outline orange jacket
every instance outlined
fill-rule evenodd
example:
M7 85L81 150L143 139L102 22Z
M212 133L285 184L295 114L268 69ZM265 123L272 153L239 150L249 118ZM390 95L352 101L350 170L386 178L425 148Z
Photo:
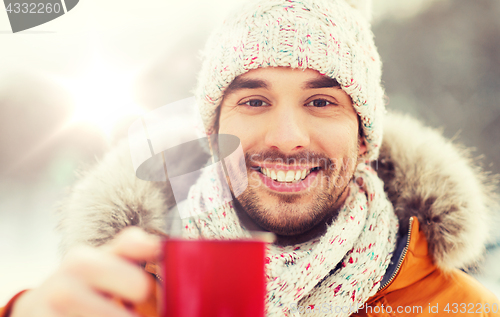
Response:
M388 282L356 312L351 316L410 316L414 315L425 316L444 316L448 315L459 316L500 316L500 303L496 296L489 291L473 278L459 270L455 270L446 273L441 270L433 263L429 254L427 242L423 231L419 230L419 222L414 216L410 221L410 228L406 246L398 264L399 268L394 273ZM153 288L147 301L135 308L136 312L143 317L157 317L157 291L161 286L159 282ZM16 297L4 308L0 308L0 317L9 317L9 311L15 301ZM332 307L324 306L324 303L318 303L318 308L324 313L334 312ZM145 270L156 276L156 265L148 264Z
M427 242L424 232L419 229L419 223L417 218L412 217L407 246L400 267L393 279L365 303L365 307L352 316L410 316L414 315L425 316L476 316L500 316L500 302L498 298L473 278L461 271L456 269L446 273L436 267L429 255Z

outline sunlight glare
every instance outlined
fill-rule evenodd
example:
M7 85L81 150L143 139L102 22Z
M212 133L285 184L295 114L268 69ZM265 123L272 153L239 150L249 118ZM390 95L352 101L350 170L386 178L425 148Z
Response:
M94 59L92 64L86 71L86 72L77 78L64 80L64 85L71 93L74 103L74 110L71 123L84 123L91 124L98 127L109 139L116 124L122 119L128 116L138 115L142 115L144 111L141 107L134 102L133 85L136 73L113 70L105 63L102 60Z

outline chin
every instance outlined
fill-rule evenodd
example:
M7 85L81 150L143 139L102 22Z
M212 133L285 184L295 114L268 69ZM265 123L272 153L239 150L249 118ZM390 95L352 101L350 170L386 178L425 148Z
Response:
M262 204L260 199L257 199L255 195L244 193L236 199L240 208L261 228L274 233L278 235L289 236L299 235L308 232L330 216L335 210L331 202L336 200L330 196L315 200L314 202L306 204L301 204L296 202L282 201L276 204Z
M270 221L266 221L265 223L261 222L262 219L257 219L253 218L262 228L266 230L282 236L294 236L303 234L313 229L317 224L321 222L322 218L318 221L312 222L305 222L300 220L294 221L293 220L288 223L270 223Z
M305 234L316 229L324 229L336 216L339 208L343 203L349 191L349 187L346 183L345 186L336 190L324 190L316 192L313 196L296 194L296 195L274 193L271 195L249 188L238 197L236 206L242 211L256 224L261 228L281 236L297 236Z

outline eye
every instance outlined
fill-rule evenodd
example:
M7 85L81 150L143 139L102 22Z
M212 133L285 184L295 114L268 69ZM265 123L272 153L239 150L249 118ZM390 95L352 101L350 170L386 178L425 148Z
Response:
M241 105L247 105L251 107L259 107L266 106L270 105L266 102L262 100L256 99L252 99L241 103L238 104Z
M306 106L319 107L324 107L330 105L337 105L336 103L328 101L329 100L323 99L316 99L309 102L310 103L305 104Z

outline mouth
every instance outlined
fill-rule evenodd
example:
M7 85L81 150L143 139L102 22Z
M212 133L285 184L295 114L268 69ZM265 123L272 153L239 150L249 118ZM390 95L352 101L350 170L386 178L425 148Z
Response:
M307 189L313 182L321 168L319 166L310 168L307 168L295 166L290 166L286 167L282 166L277 167L273 166L268 167L258 166L254 166L250 168L257 172L264 185L266 185L270 190L281 192L298 192Z
M279 183L296 183L300 182L308 177L308 175L312 173L320 170L319 166L311 168L297 169L298 168L292 169L275 169L256 166L257 167L252 167L252 169L275 181Z

